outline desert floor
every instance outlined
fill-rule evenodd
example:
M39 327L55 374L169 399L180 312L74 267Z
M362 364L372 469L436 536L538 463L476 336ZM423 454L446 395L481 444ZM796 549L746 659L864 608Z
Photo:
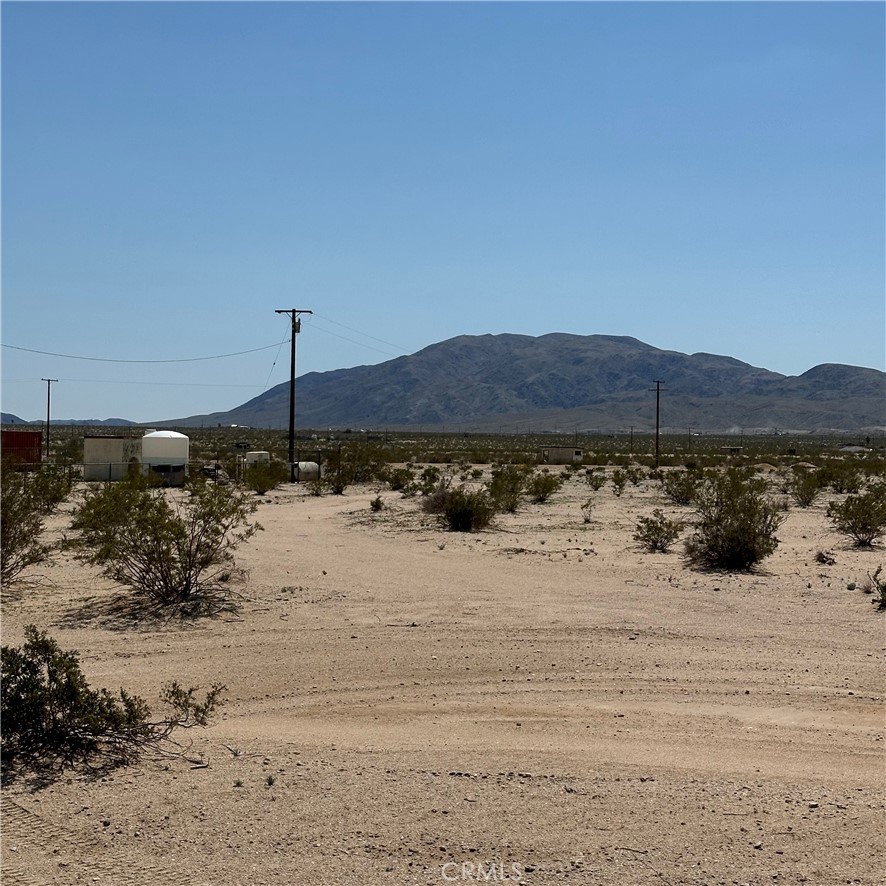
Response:
M670 515L690 512L667 503L648 482L615 497L609 484L597 493L592 523L583 522L580 505L592 494L577 476L547 504L529 504L476 535L446 532L399 493L382 492L385 509L372 513L373 487L353 487L342 496L311 497L299 486L261 496L257 518L266 530L240 549L243 602L239 614L181 624L116 623L104 606L118 592L93 569L60 555L3 600L3 643L18 645L25 624L36 624L79 653L92 686L125 687L153 703L163 683L226 684L226 703L210 729L189 731L189 759L149 759L96 780L72 773L39 788L21 779L3 788L3 884L206 884L210 886L374 886L511 880L527 884L881 884L884 876L884 617L861 591L846 588L886 561L883 547L858 551L831 530L824 500L788 512L777 553L748 575L688 569L680 553L645 554L631 538L637 517L661 506ZM69 523L69 507L47 521L50 537L59 537ZM835 565L816 563L816 551L831 551Z

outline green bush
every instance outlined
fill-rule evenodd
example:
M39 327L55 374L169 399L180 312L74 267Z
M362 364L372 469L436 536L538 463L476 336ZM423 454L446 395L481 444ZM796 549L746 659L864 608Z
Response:
M661 485L662 491L669 500L678 505L688 505L694 500L702 477L698 472L683 470L673 470L662 473Z
M262 495L271 490L290 480L290 469L287 463L275 459L268 462L257 462L251 465L243 473L243 484L257 494Z
M440 484L442 477L442 473L440 468L434 465L429 465L424 468L419 476L418 483L418 488L420 493L425 496L432 494Z
M496 512L493 502L485 489L471 490L463 485L447 491L442 517L443 521L450 531L468 532L482 529L489 525Z
M521 498L527 483L527 471L526 467L510 464L500 464L492 468L490 480L486 484L487 491L497 510L509 513L514 513L518 510Z
M851 537L857 547L871 547L886 531L886 481L873 482L863 493L849 495L842 503L831 503L827 512L837 531Z
M194 488L190 496L171 500L163 491L150 487L141 477L135 476L126 481L108 484L99 489L88 492L75 514L72 526L79 534L69 543L82 560L101 567L105 575L136 592L158 607L177 607L187 614L216 607L228 596L223 587L233 560L232 552L238 544L251 538L261 527L247 521L257 505L235 487L209 484Z
M526 492L534 503L544 503L555 493L561 489L564 483L564 478L562 474L552 474L546 468L540 471L532 474L528 479L526 483Z
M585 471L585 478L587 483L593 491L598 491L606 484L606 477L604 473L596 471L594 468L587 468Z
M44 507L35 491L32 483L25 474L6 467L0 475L0 584L7 586L17 580L23 571L46 560L51 549L40 541L44 526L43 519Z
M831 459L824 464L819 473L819 481L821 486L828 486L835 494L854 494L860 492L862 481L862 474L860 466L856 462L849 460L841 460Z
M745 469L731 468L722 473L708 476L698 488L695 496L698 520L693 534L686 542L685 551L690 562L701 566L734 570L746 570L774 552L778 543L775 533L785 518L766 494L767 484L765 480L751 476Z
M873 573L869 573L865 582L864 587L865 592L874 595L873 603L877 604L879 610L886 610L886 579L881 579L881 574L883 570L882 565L878 565L876 569Z
M613 472L611 478L614 493L616 497L620 497L622 494L628 480L628 476L626 472L620 468L616 468Z
M787 484L787 489L791 498L798 507L806 508L812 505L820 493L821 489L818 476L813 472L805 471L796 471Z
M31 487L32 492L43 514L50 514L55 512L60 504L66 500L72 491L72 481L70 469L56 465L43 465L40 470L28 476L27 480Z
M0 708L4 770L21 765L37 770L78 765L112 765L134 761L148 748L165 742L176 728L205 725L218 706L223 686L214 684L202 702L195 699L195 688L185 690L177 682L166 686L160 698L173 710L167 718L151 721L149 708L142 699L121 689L118 694L90 688L81 670L77 652L62 650L54 639L31 626L25 628L25 642L21 647L3 646L1 651L3 693Z
M399 491L405 494L414 494L417 490L414 471L407 467L401 467L399 468L386 468L382 473L380 479L384 482L388 483L392 491Z
M682 521L668 519L660 509L654 509L651 517L639 517L633 538L639 542L644 549L650 552L667 552L682 532L685 525Z
M644 473L641 467L637 465L629 465L624 472L628 482L636 488L644 478Z

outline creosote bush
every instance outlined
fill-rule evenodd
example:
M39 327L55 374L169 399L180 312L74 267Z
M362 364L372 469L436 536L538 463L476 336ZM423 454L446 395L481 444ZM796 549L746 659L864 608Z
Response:
M585 479L587 483L593 491L598 491L606 484L606 477L604 473L597 471L593 468L587 468L585 471Z
M246 487L261 496L270 490L275 489L290 479L290 470L287 463L275 459L269 462L258 462L251 465L244 471L243 482Z
M611 478L614 493L617 498L621 496L628 481L628 476L626 472L620 468L616 468L613 472Z
M869 573L866 580L863 585L863 590L867 593L872 594L874 598L872 602L876 604L879 610L886 610L886 578L880 578L883 570L882 565L878 565L876 569L873 573Z
M668 519L660 509L654 509L651 517L638 517L637 527L633 537L647 552L667 552L682 532L685 525L682 521Z
M497 511L490 496L485 488L473 489L463 485L453 488L441 483L437 490L423 500L423 507L426 512L437 514L440 520L449 530L467 532L479 530L488 526Z
M851 494L841 503L832 503L826 512L838 532L849 536L857 547L871 547L886 531L886 480L874 481L863 493Z
M245 493L233 487L207 483L194 487L189 496L172 499L162 490L150 487L141 476L136 475L122 482L112 483L88 492L75 514L72 526L78 533L69 543L80 559L101 567L105 575L131 589L157 607L176 607L185 615L220 606L228 596L223 586L233 560L232 552L238 544L251 538L262 526L248 521L257 506Z
M798 507L806 508L812 505L822 489L818 477L814 472L800 470L795 472L786 485L791 498Z
M497 510L507 513L515 513L518 509L522 495L526 487L528 471L525 466L510 464L499 464L492 468L490 479L486 482L486 489Z
M536 503L544 503L555 493L561 489L564 483L564 479L563 475L552 474L545 468L528 478L526 485L526 490L532 501Z
M54 639L32 626L25 628L25 643L20 647L2 646L2 748L5 771L19 766L37 770L71 767L82 763L91 767L131 763L149 749L163 749L176 729L205 725L218 707L224 687L218 684L212 686L202 701L197 699L195 688L185 689L175 681L162 690L161 700L171 711L166 717L152 720L148 706L142 699L121 689L115 695L105 689L90 688L80 668L77 652L62 650Z
M752 476L746 469L730 468L723 473L708 475L698 488L695 498L698 518L693 534L686 542L685 548L688 559L696 565L734 570L746 570L774 552L778 543L775 533L785 518L776 505L766 494L768 486L765 480Z
M693 501L701 481L701 474L695 471L678 469L666 472L662 472L661 487L664 494L669 500L678 505L688 505Z
M39 540L44 527L42 515L45 510L40 498L35 492L34 485L27 475L6 467L0 475L0 581L5 587L17 580L28 567L46 561L51 549Z

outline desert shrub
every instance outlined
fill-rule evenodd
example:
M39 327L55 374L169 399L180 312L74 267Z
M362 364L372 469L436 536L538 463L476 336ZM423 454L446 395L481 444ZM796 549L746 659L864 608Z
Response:
M788 480L787 489L791 499L798 507L806 508L812 505L818 496L821 490L818 476L814 472L798 471Z
M766 494L767 484L765 480L751 476L745 469L731 468L722 473L708 476L697 489L695 498L698 518L693 534L686 542L686 554L691 563L702 566L735 570L747 570L756 563L773 553L778 543L775 533L785 518Z
M644 477L644 472L640 466L631 464L624 471L627 481L630 482L634 487L638 486Z
M27 481L39 507L44 514L50 514L55 512L60 504L66 500L72 491L72 481L70 472L66 467L55 465L44 465L40 470L28 476Z
M339 451L330 461L332 465L330 473L336 472L347 477L346 485L358 483L367 483L381 478L386 468L386 453L382 448L372 443L350 443Z
M815 555L815 561L822 565L834 565L836 561L832 554L828 551L818 550Z
M449 478L443 478L438 483L435 489L421 499L421 506L423 511L430 514L441 515L444 511L446 506L451 485Z
M276 488L290 479L290 470L288 464L276 459L268 462L258 462L251 465L246 469L243 475L243 481L247 488L260 495L264 494L270 490Z
M382 510L384 506L382 500L380 496L377 496L370 501L370 507L373 512L378 512Z
M414 471L407 467L401 467L395 468L387 467L380 478L389 485L392 491L397 491L409 495L414 495L417 490Z
M857 547L871 547L886 531L886 481L879 481L871 484L863 493L851 494L841 503L832 503L828 508L827 514L833 523L837 531L850 537Z
M489 525L496 512L493 502L485 489L470 489L464 486L460 486L446 491L446 497L441 518L450 531L468 532L482 529Z
M42 515L43 507L28 477L23 473L10 469L4 469L0 475L0 560L0 582L4 586L11 584L30 566L45 562L51 549L39 540L44 527Z
M581 513L582 511L583 522L587 524L592 522L593 510L595 503L593 498L588 498L580 507Z
M862 473L858 464L848 460L829 460L821 469L819 473L819 481L821 486L828 487L836 494L854 494L859 492L863 479Z
M550 473L546 468L529 476L526 485L526 490L533 502L540 503L546 502L552 495L560 490L564 484L564 480L563 476Z
M599 491L606 483L606 477L604 473L596 471L594 468L587 468L585 471L585 478L588 485L595 491Z
M694 499L701 481L701 475L695 471L673 470L662 474L661 487L664 495L675 504L682 505L689 505Z
M880 564L873 573L869 573L862 587L863 592L874 595L873 603L877 604L879 610L886 610L886 579L881 579L881 575L883 568Z
M88 492L75 514L72 526L79 533L69 543L82 560L101 567L104 574L160 607L178 607L183 612L193 612L216 606L227 596L223 589L224 577L229 574L235 546L251 537L262 527L248 520L257 507L246 494L234 487L209 484L194 489L190 496L171 502L162 490L152 489L138 476Z
M62 650L54 639L30 625L25 630L25 642L21 647L3 646L1 651L3 692L0 708L4 768L21 765L36 769L74 766L79 763L90 765L110 765L134 761L147 749L161 747L175 729L205 725L220 703L221 685L212 686L202 702L197 700L195 688L185 690L176 682L164 687L160 699L172 709L167 717L151 721L149 708L143 700L120 689L118 694L90 688L80 667L77 652Z
M639 517L633 538L640 543L643 548L650 552L667 552L679 536L685 525L682 521L668 519L660 509L655 509L650 517Z
M418 488L420 493L425 496L432 494L438 487L443 476L440 468L434 465L428 465L422 471L418 479Z
M611 478L614 493L616 497L620 497L622 494L628 480L626 472L620 468L616 468L613 472Z
M515 513L518 509L521 497L526 487L527 477L527 468L511 464L501 464L493 467L490 479L486 484L487 491L497 510L509 513Z

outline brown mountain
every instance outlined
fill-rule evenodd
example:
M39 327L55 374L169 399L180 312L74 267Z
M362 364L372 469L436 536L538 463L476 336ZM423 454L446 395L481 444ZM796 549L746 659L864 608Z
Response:
M629 337L553 333L537 337L509 334L456 337L381 364L302 375L297 381L297 424L299 428L411 428L491 431L514 430L517 424L535 430L592 430L649 429L655 425L654 379L662 380L662 427L714 431L778 429L812 432L841 431L876 431L886 429L886 373L873 369L834 364L822 364L792 378L724 356L662 350ZM153 424L187 426L234 424L282 428L288 426L288 381L231 410Z

